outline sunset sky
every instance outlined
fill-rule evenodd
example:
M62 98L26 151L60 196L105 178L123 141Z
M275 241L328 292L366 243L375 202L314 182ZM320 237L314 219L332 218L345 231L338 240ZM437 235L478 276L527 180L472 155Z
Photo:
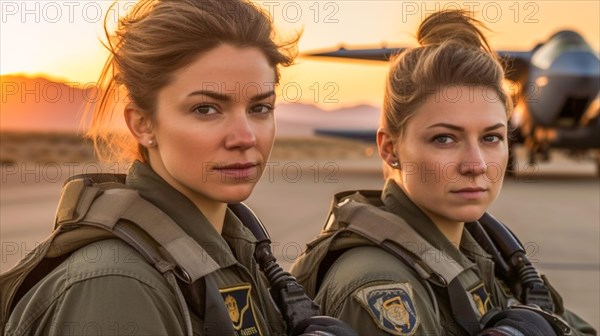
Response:
M486 23L492 31L488 35L496 49L528 50L560 29L572 29L581 33L597 52L600 44L600 2L596 0L582 1L439 1L366 1L322 1L304 0L300 1L268 1L258 2L270 12L281 35L290 36L303 28L304 33L299 46L300 52L336 48L342 44L348 47L410 46L416 44L413 36L420 21L426 16L437 9L461 7L474 12L476 17ZM83 84L95 82L107 55L99 41L104 39L103 20L111 1L16 1L2 0L0 4L0 75L22 73L32 75L45 75L60 81ZM294 66L282 71L282 88L288 89L288 95L280 98L280 102L299 102L316 104L325 109L364 104L380 106L387 67L386 63L351 61L334 62L300 57ZM119 8L109 13L109 22L116 23L115 16L124 14L134 1L119 1Z

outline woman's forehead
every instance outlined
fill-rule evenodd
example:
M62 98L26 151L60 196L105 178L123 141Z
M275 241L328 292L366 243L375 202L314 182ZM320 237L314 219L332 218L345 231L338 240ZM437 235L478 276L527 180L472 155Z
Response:
M160 91L171 97L184 97L197 92L211 92L218 95L232 96L236 100L266 93L274 90L275 82L275 70L269 63L266 57L258 48L239 48L227 45L222 45L205 54L200 55L192 62L174 73L169 84Z
M499 122L506 123L507 118L506 113L505 106L494 90L483 88L485 87L474 87L460 86L438 91L434 94L429 95L425 100L415 111L411 117L407 122L406 126L413 125L419 127L424 127L439 123L447 123L461 125L465 126L470 125L485 125L491 123L495 124Z

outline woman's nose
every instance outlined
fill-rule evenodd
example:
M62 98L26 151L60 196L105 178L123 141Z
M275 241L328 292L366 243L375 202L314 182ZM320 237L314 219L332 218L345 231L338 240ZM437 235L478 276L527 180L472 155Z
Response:
M483 152L479 145L472 145L467 148L466 149L459 166L460 168L460 173L463 175L479 175L484 174L487 170L487 164L484 158Z
M228 149L237 149L244 150L253 147L256 143L256 138L255 133L247 114L243 112L243 116L238 116L230 120L230 126L228 129L228 133L225 144Z

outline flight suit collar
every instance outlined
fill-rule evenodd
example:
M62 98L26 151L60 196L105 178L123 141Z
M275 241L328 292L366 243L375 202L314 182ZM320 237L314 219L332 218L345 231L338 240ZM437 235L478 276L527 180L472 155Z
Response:
M244 240L245 241L252 244L256 243L256 239L252 233L244 226L239 218L228 208L225 217L225 222L222 231L222 235L227 238Z
M136 189L144 199L149 201L158 207L170 217L193 239L222 267L229 267L237 262L230 248L225 240L216 230L198 208L185 196L171 186L152 170L150 166L136 160L130 169L126 179L126 184ZM224 228L229 227L232 220L231 216L236 217L232 215L225 219Z
M222 231L222 237L227 241L234 252L237 260L245 267L249 270L252 270L254 266L254 252L256 241L256 239L249 229L246 228L238 217L229 209L227 209L224 225Z
M446 254L446 257L450 257L466 269L474 266L475 264L459 251L457 247L447 239L441 231L437 227L408 197L396 183L393 179L388 179L385 184L381 197L382 202L389 210L405 220L411 227L432 245ZM461 239L461 250L466 239ZM467 230L463 230L463 238L465 234ZM474 241L469 240L469 246Z
M462 240L461 239L460 249L468 258L474 261L483 260L487 260L491 262L491 257L477 242L473 237L467 229L463 229Z
M485 285L488 290L494 290L494 286L493 284L495 276L494 266L494 262L491 256L482 248L468 231L464 229L461 241L460 250L468 259L473 261L477 266L478 275Z

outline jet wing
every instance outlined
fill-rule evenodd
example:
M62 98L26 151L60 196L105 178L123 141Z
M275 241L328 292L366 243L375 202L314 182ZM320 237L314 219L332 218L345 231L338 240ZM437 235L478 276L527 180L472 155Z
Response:
M394 55L402 51L407 48L391 48L349 49L341 47L336 50L311 52L304 55L314 57L322 57L339 58L376 61L388 61ZM499 56L503 62L506 69L506 77L511 80L516 81L520 81L527 76L531 55L532 53L528 51L498 51Z
M357 140L369 143L376 143L376 136L377 130L374 129L370 130L363 130L365 129L357 130L353 130L331 129L327 129L319 128L314 130L314 134L322 136L328 136L336 138L341 138L348 139Z
M342 47L337 50L332 51L312 52L304 55L307 55L305 56L320 57L344 58L349 59L370 60L377 61L387 61L394 55L400 52L406 48L386 48L364 49L347 49Z

